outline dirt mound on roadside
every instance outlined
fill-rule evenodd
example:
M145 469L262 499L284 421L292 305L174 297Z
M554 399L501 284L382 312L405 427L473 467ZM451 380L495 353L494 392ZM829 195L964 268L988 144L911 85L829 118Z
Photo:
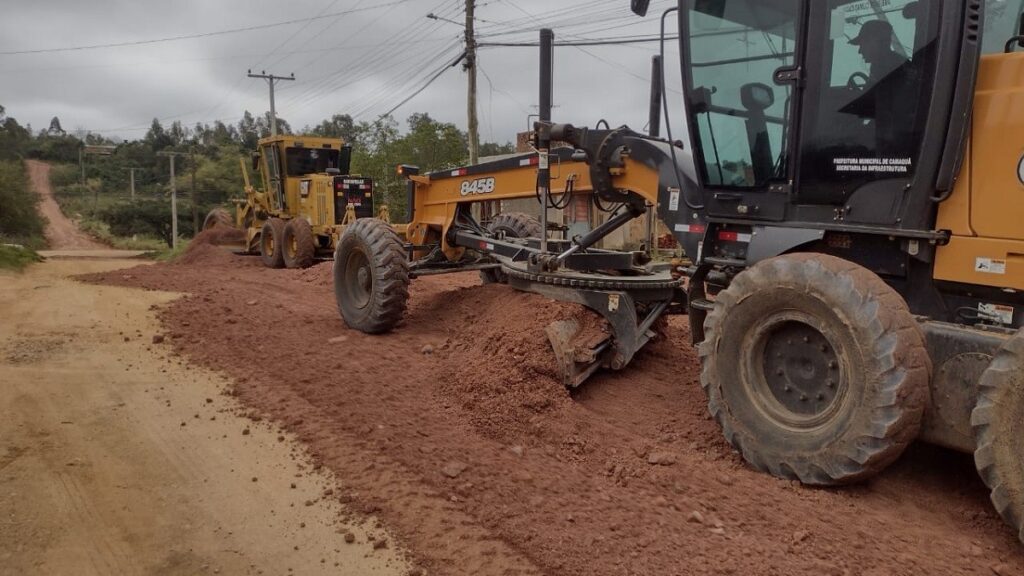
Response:
M330 261L317 264L307 269L301 270L296 274L300 281L319 286L331 286L333 283L333 261Z
M538 295L515 291L505 286L491 285L461 290L458 297L446 299L447 316L458 320L458 327L453 326L448 344L448 365L453 367L451 376L441 385L444 393L466 410L481 433L492 438L508 440L527 435L541 435L560 420L551 416L573 405L570 396L562 381L562 375L546 333L546 327L555 321L575 320L581 329L575 341L580 344L602 342L610 332L606 321L597 314L579 305L556 302Z
M225 246L236 246L245 242L245 234L241 230L228 226L218 224L212 228L205 230L193 238L186 249L173 263L181 265L221 265L228 264L235 258Z

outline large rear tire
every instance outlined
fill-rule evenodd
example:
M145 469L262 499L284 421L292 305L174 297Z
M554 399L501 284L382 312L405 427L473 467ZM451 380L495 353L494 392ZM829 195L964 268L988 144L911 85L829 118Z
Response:
M982 478L991 491L991 499L1000 515L1016 532L1020 541L1024 544L1024 452L1021 448L1021 439L1024 435L1024 330L1013 336L997 353L979 381L979 400L972 414L972 423L976 440L975 463Z
M735 277L728 289L720 293L705 323L706 339L701 345L702 383L708 395L709 408L730 443L758 470L813 485L847 484L871 477L892 463L918 434L927 400L931 367L922 333L903 299L876 275L852 262L820 254L794 254L763 261Z
M202 228L203 231L211 229L219 225L231 227L235 226L234 218L224 208L215 208L208 213L204 220Z
M535 218L523 213L502 213L495 217L487 228L492 235L502 234L509 238L541 238L543 231L540 222ZM507 283L507 275L499 268L488 270L481 270L480 275L482 284Z
M334 262L334 289L339 312L348 326L369 334L377 334L389 331L400 323L407 307L409 279L409 265L402 241L390 225L378 219L363 218L348 226L338 242Z
M283 235L286 224L284 220L277 218L269 218L262 227L260 238L260 252L261 258L265 266L276 269L284 267L283 246Z
M302 269L310 267L314 262L316 246L311 226L308 221L303 218L294 218L287 223L284 229L282 242L284 263L287 268L294 269Z

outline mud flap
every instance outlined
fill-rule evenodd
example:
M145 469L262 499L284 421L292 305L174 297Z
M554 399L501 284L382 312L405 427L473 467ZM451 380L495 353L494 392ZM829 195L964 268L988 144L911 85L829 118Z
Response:
M600 359L602 354L611 344L611 338L605 338L598 342L590 341L580 338L580 326L576 320L566 320L553 322L546 327L546 332L556 359L564 386L571 388L577 388L599 368L602 364Z

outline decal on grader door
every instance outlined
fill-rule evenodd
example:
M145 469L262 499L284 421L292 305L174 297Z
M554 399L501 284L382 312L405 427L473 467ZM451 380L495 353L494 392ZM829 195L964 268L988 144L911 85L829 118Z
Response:
M489 194L495 192L496 183L495 178L490 177L473 180L462 181L460 191L462 196Z

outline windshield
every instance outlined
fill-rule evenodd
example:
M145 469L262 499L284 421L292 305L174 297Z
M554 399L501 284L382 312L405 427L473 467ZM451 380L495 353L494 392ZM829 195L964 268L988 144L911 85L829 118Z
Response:
M986 54L1002 53L1008 40L1017 34L1020 15L1024 6L1024 0L986 0L985 24L983 38L983 49Z
M689 44L687 52L688 61L691 123L695 132L699 165L707 185L734 188L763 188L770 180L787 178L788 125L792 101L792 83L776 83L776 72L793 66L796 52L796 29L801 7L801 0L698 0L689 12L687 20Z
M292 176L300 176L315 173L323 173L329 168L339 168L339 151L335 149L297 148L287 148L286 155L287 175Z

